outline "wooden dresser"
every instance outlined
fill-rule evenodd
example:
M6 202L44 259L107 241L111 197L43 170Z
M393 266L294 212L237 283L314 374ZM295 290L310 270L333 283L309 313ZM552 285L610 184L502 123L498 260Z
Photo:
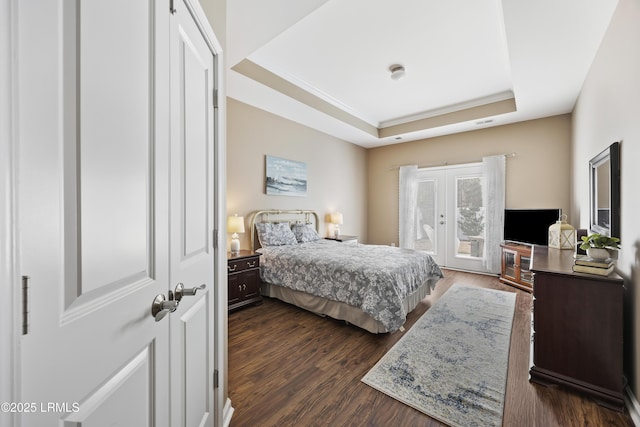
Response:
M228 268L228 311L250 304L259 304L263 301L260 292L261 285L260 272L260 253L244 250L242 250L237 253L227 252Z
M619 411L624 411L623 391L625 384L623 373L623 279L617 275L602 276L573 273L572 268L574 262L573 251L560 250L534 245L532 259L533 285L532 335L532 365L530 371L530 381L542 384L559 384L590 395L601 405Z

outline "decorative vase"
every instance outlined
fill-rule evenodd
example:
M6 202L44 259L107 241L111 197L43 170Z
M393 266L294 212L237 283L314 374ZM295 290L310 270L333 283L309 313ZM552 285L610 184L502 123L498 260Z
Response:
M602 260L606 259L610 257L609 251L607 249L601 248L588 248L587 251L587 256L594 259L602 259Z

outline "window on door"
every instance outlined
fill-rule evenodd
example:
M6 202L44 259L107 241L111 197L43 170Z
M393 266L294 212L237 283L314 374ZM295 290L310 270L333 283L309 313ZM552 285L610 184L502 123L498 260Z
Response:
M456 195L455 217L456 221L455 234L457 245L456 255L464 257L482 258L483 253L484 235L484 210L482 196L482 187L483 181L481 176L469 176L465 177L456 178L456 185L455 189Z

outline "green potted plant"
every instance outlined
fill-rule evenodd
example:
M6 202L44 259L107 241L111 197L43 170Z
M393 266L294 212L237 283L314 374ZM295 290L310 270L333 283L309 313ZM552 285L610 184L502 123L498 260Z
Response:
M612 237L595 233L582 237L582 243L580 247L582 250L586 250L589 257L596 259L605 259L611 257L610 250L616 250L620 249L620 244L619 246L620 238Z

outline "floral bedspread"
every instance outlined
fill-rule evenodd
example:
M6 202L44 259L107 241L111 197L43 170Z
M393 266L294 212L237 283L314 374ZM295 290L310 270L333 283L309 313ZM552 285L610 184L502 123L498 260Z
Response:
M382 323L389 332L399 329L404 323L407 315L403 305L404 298L415 290L429 278L431 288L439 278L443 277L441 270L429 255L424 252L379 245L354 245L322 239L316 241L292 245L274 246L261 248L261 277L264 282L275 284L329 299L343 302L360 309Z

